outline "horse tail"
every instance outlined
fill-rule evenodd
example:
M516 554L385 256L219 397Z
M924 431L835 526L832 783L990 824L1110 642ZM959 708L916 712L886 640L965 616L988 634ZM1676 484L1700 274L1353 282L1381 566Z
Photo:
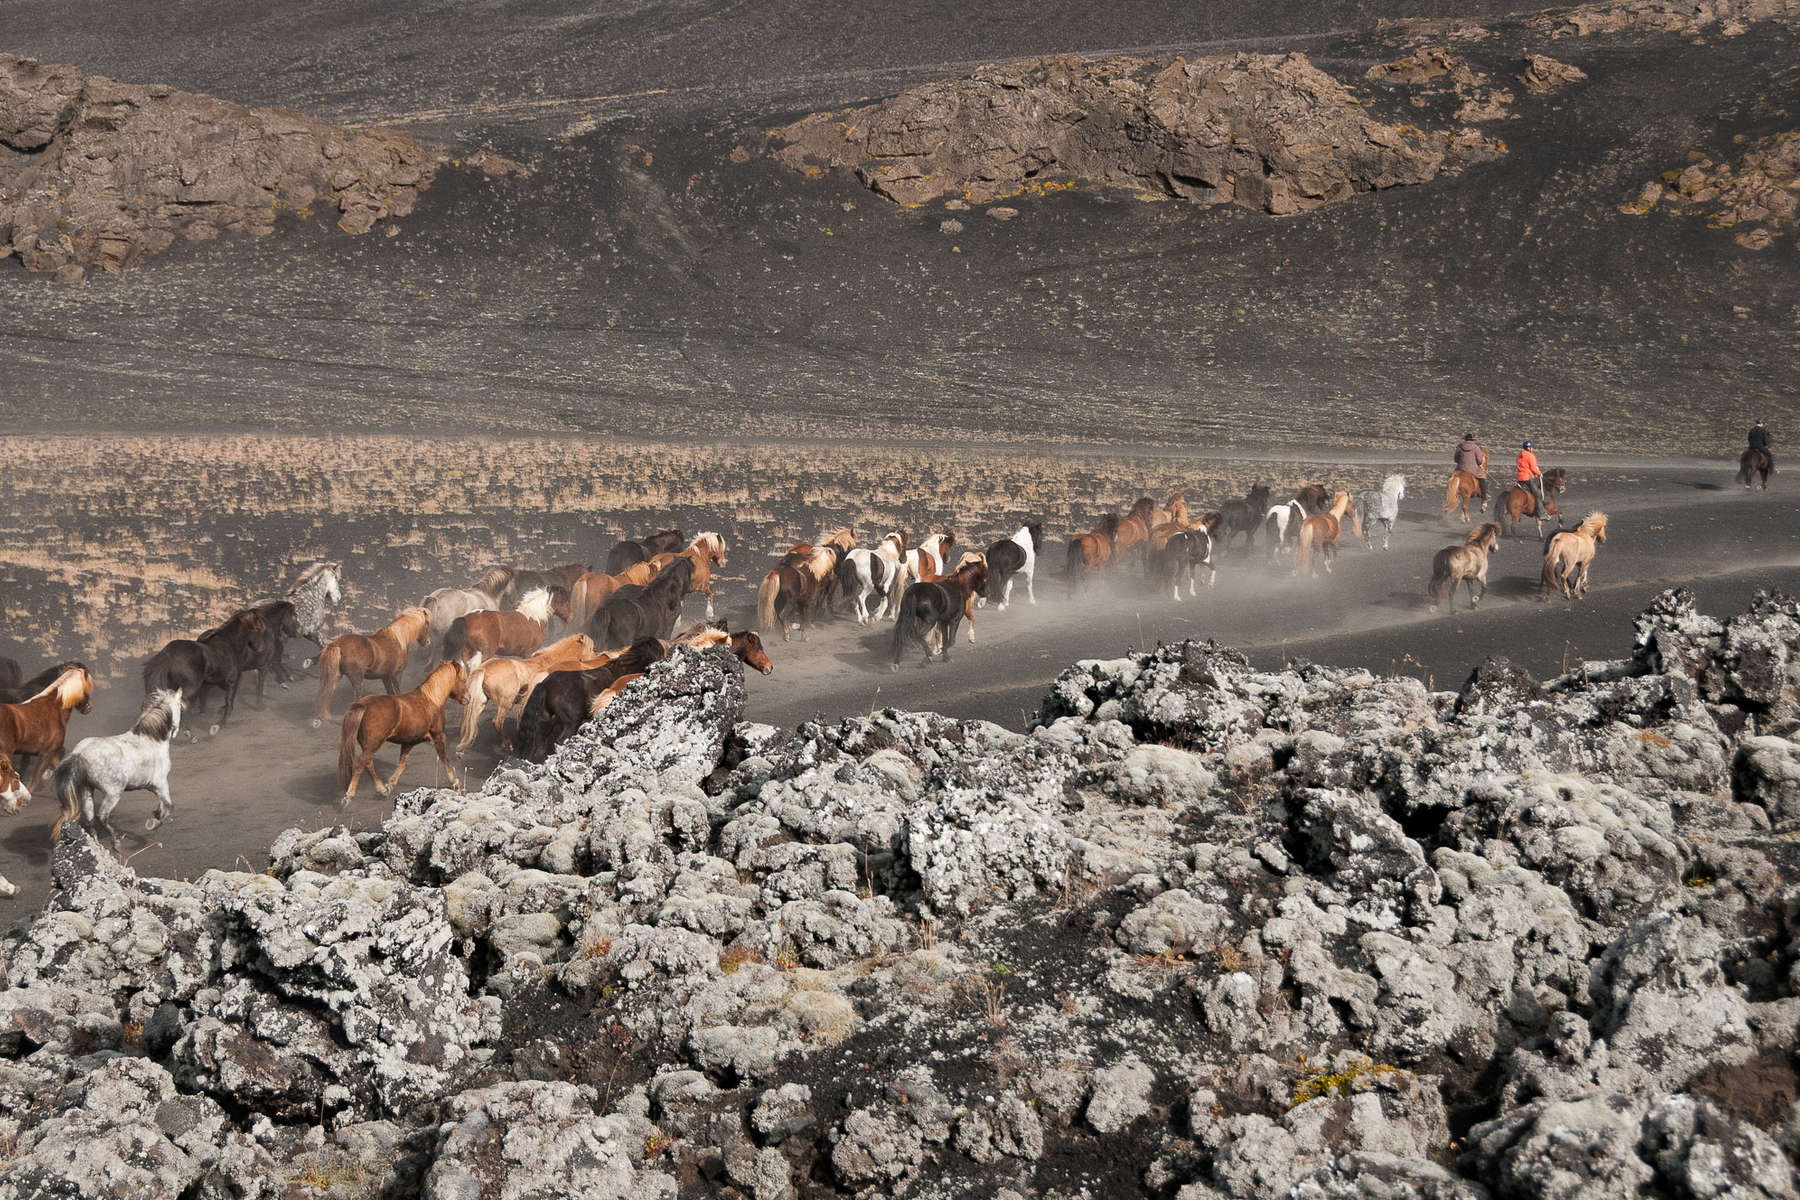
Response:
M459 748L473 743L478 729L479 719L486 702L486 672L476 668L471 668L467 688L467 699L463 706L463 725L458 738Z
M892 663L897 666L903 657L909 623L915 623L917 606L916 593L909 592L902 597L898 607L891 640L892 646Z
M1309 568L1314 536L1314 527L1309 519L1302 523L1298 532L1295 570L1297 574L1306 572Z
M345 716L342 726L337 773L337 784L340 791L347 791L354 776L360 744L361 726L367 711L366 705L360 702L351 705Z
M547 730L548 716L546 681L533 688L520 709L516 734L516 746L521 756L531 761L540 761L547 756L548 746Z
M1559 564L1560 553L1547 542L1546 547L1540 581L1541 595L1547 597L1551 591L1556 590L1555 572ZM1554 541L1554 534L1549 541Z
M51 828L52 842L59 840L62 827L67 821L77 818L80 814L84 795L89 786L89 768L85 757L77 753L67 758L56 768L53 778L53 787L60 805L60 813Z
M1353 537L1366 538L1365 528L1366 514L1366 506L1358 499L1352 505L1352 513Z
M320 679L315 708L315 716L322 720L329 712L330 701L340 677L342 652L339 642L335 640L324 648L318 658Z
M1446 518L1456 508L1460 500L1460 487L1457 475L1454 470L1446 486L1443 513Z
M1070 593L1074 593L1081 579L1085 564L1085 555L1083 551L1080 537L1070 539L1067 556L1067 570L1069 581Z
M757 614L758 628L764 632L772 632L778 630L780 623L776 609L781 583L778 570L771 570L766 576L757 593Z

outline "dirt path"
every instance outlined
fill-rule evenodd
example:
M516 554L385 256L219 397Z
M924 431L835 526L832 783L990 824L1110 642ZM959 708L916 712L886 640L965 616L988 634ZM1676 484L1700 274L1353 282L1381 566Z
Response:
M1657 467L1624 485L1589 490L1564 506L1574 517L1602 507L1613 517L1588 598L1575 603L1536 604L1537 540L1507 542L1495 553L1489 599L1477 612L1431 615L1424 598L1431 553L1461 534L1437 523L1434 497L1408 499L1389 554L1347 543L1335 575L1315 581L1294 578L1286 565L1235 556L1223 562L1216 588L1184 603L1142 596L1124 576L1071 602L1057 570L1059 552L1039 567L1038 604L977 612L977 645L957 645L950 663L921 667L910 653L897 673L888 669L891 625L864 630L847 621L821 626L806 643L771 643L777 673L750 679L749 719L786 727L812 718L834 720L887 706L928 709L1022 727L1054 674L1077 658L1110 656L1184 637L1214 637L1272 665L1297 657L1419 675L1451 688L1487 653L1505 653L1542 677L1585 658L1616 657L1629 650L1630 618L1662 587L1692 585L1706 609L1723 614L1743 606L1758 588L1800 591L1800 533L1784 490L1746 495L1690 468ZM305 674L288 689L271 688L267 710L256 711L248 694L225 732L177 747L173 785L178 817L143 841L148 794L128 795L118 822L134 866L148 873L189 877L213 866L261 867L272 838L286 826L377 825L389 807L372 795L341 811L334 783L336 727L309 728L313 679ZM21 889L3 917L27 916L46 897L51 801L47 783L23 815L0 823L0 871ZM136 689L115 685L72 728L72 738L122 729L136 709ZM442 772L429 753L415 753L405 784L441 784ZM478 780L497 760L486 734L467 762ZM751 598L746 590L723 608L735 626L749 620Z

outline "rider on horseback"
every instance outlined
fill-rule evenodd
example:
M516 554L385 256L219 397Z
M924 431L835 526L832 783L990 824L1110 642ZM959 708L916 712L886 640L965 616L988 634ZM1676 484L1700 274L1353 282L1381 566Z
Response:
M1474 477L1479 489L1480 503L1485 507L1488 500L1486 481L1486 471L1489 455L1476 441L1472 433L1466 433L1464 438L1454 450L1454 461L1456 468Z
M1534 443L1530 440L1525 440L1516 461L1516 476L1518 485L1526 488L1533 496L1537 505L1536 514L1541 517L1548 512L1547 502L1543 488L1543 474L1533 449Z
M1763 421L1759 419L1749 431L1748 438L1748 450L1759 450L1768 458L1771 470L1773 469L1773 459L1770 447L1768 432Z

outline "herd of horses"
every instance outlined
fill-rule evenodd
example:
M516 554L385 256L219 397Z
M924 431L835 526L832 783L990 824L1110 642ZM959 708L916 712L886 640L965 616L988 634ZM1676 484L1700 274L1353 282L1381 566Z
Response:
M210 732L229 722L244 677L255 673L258 708L266 681L289 682L284 643L302 637L318 647L313 727L323 725L341 683L351 699L340 723L337 782L347 806L365 774L383 797L393 794L414 748L429 742L453 784L459 781L444 726L449 702L462 706L456 757L467 755L489 710L499 746L539 761L678 645L726 645L744 665L766 674L774 669L758 633L715 626L714 571L727 563L723 536L670 529L617 543L600 572L578 562L540 570L491 565L467 586L437 589L372 631L324 637L325 614L342 599L339 563L314 563L281 598L240 610L192 639L174 639L149 658L141 671L147 701L130 730L81 740L66 758L63 745L71 713L90 711L95 681L82 662L62 662L27 680L14 661L0 657L0 809L17 812L50 771L60 810L52 834L73 818L118 844L110 818L124 790L150 790L158 802L147 829L173 815L168 785L170 743L214 691L222 700ZM896 671L909 648L947 662L960 635L975 642L974 616L979 607L1009 608L1017 584L1035 606L1035 576L1047 545L1042 523L1028 521L1007 537L959 554L954 530L937 531L913 545L901 530L859 547L853 526L825 532L816 542L792 545L766 572L756 592L756 625L763 633L805 637L819 613L851 615L862 626L892 618L889 666ZM1389 550L1407 481L1396 473L1366 492L1335 491L1314 482L1279 500L1264 483L1208 512L1194 513L1180 490L1158 503L1147 496L1068 539L1065 582L1071 597L1127 563L1141 571L1145 588L1178 601L1216 583L1219 562L1234 550L1253 555L1260 537L1270 558L1290 557L1296 576L1332 572L1347 528L1370 549ZM1596 511L1568 529L1557 505L1568 478L1557 468L1544 474L1544 505L1522 484L1500 491L1492 517L1435 554L1428 593L1433 612L1466 587L1470 609L1486 594L1489 557L1529 519L1544 538L1539 596L1581 597L1608 520ZM1471 525L1470 502L1484 491L1480 480L1458 469L1448 482L1442 516ZM705 621L678 633L684 601L697 593L705 598ZM386 781L375 770L375 754L389 743L399 747L399 762ZM403 677L423 649L430 666L417 686L403 691ZM1745 459L1742 482L1760 466Z

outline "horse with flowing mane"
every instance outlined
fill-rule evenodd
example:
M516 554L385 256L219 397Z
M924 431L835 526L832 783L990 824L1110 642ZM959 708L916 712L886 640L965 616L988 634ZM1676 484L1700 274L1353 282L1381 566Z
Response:
M1337 494L1328 510L1307 518L1301 525L1295 555L1295 574L1309 573L1316 577L1317 567L1313 560L1315 553L1327 572L1331 572L1338 553L1343 519L1349 511L1353 500L1349 492Z
M907 588L902 598L893 636L891 669L897 671L908 640L916 642L924 652L924 662L928 665L933 654L925 636L934 631L940 635L942 659L947 662L960 624L966 619L970 621L973 642L972 610L974 597L983 590L988 579L985 561L966 563L944 579L914 583Z
M1561 526L1561 513L1556 502L1556 496L1567 488L1566 469L1559 467L1543 472L1542 483L1545 499L1544 511L1539 513L1535 495L1522 483L1516 482L1509 488L1501 492L1496 502L1495 516L1508 536L1518 536L1518 525L1523 518L1530 517L1535 519L1539 536L1543 535L1543 523L1546 517L1557 517Z
M1540 584L1540 599L1547 601L1554 590L1568 599L1578 598L1587 592L1589 568L1597 553L1598 544L1606 542L1607 515L1603 511L1590 514L1573 529L1554 532L1546 541Z
M669 647L659 638L643 637L603 663L581 670L553 670L531 691L519 715L517 743L520 755L530 761L542 762L557 745L584 723L591 700L622 676L640 674L668 655Z
M453 788L461 785L449 756L444 727L444 710L449 699L466 704L468 671L462 661L448 660L439 663L416 689L400 695L374 695L355 700L343 719L337 775L338 786L345 790L340 804L346 808L353 800L360 777L366 771L374 783L378 796L391 797L415 746L430 740ZM374 768L374 756L389 741L401 747L397 767L385 786Z
M234 614L222 624L192 640L178 639L168 643L145 663L142 673L145 695L167 689L180 690L188 711L200 712L207 689L218 688L224 692L222 710L208 732L216 735L231 715L243 675L261 661L268 632L267 623L257 609L243 609Z
M287 590L286 597L293 605L300 636L322 649L324 644L323 634L327 607L342 602L341 563L320 561L306 567ZM302 662L303 669L312 665L312 659Z
M1769 475L1773 472L1772 459L1768 452L1756 447L1750 447L1740 457L1740 467L1736 478L1747 490L1752 487L1752 475L1760 475L1762 489L1767 491Z
M440 642L456 618L473 611L499 609L510 592L514 575L512 568L494 564L487 568L475 583L465 588L440 588L428 594L420 604L430 615L430 640Z
M64 823L80 816L81 824L91 832L103 833L115 851L119 838L109 819L127 790L150 790L156 795L156 812L144 822L146 831L152 831L174 815L169 789L170 743L179 730L183 699L178 691L164 690L153 693L128 732L83 738L56 769L53 785L61 810L50 831L52 841L58 840Z
M1428 591L1431 611L1436 612L1441 604L1447 602L1453 611L1455 594L1459 584L1468 582L1469 608L1474 609L1487 590L1487 571L1489 556L1501 539L1500 525L1489 521L1471 531L1463 543L1443 548L1434 555L1432 576Z
M1240 533L1246 537L1246 554L1253 548L1255 536L1260 528L1270 507L1271 488L1266 484L1258 483L1243 498L1227 500L1221 507L1217 529L1212 531L1223 549L1229 550L1233 539Z
M67 660L46 668L29 679L9 686L0 683L0 703L20 703L40 693L70 668L85 665L78 660ZM7 663L11 664L12 677L16 680L19 670L18 665L8 658Z
M500 655L522 656L534 653L542 647L552 616L567 618L569 614L568 593L559 586L532 590L522 597L516 610L477 610L456 618L445 633L439 658L460 660L471 669L483 659Z
M714 596L712 585L712 571L715 566L724 566L727 560L724 539L720 533L709 531L698 534L682 551L660 553L649 560L650 566L659 573L677 558L687 558L694 564L687 591L702 593L706 599L705 619L710 622L715 619Z
M1068 575L1070 596L1075 595L1081 584L1112 562L1115 556L1115 540L1121 521L1117 515L1109 513L1102 517L1098 526L1090 532L1071 537L1067 553Z
M804 635L810 627L814 610L827 598L829 585L840 563L855 545L854 527L846 527L824 538L816 548L809 545L796 547L767 573L757 593L758 628L766 632L779 629L785 642L796 629Z
M774 668L757 633L750 631L728 632L721 628L701 626L677 636L673 644L699 649L717 646L726 646L743 665L766 675L772 673ZM620 675L589 702L588 715L590 719L597 716L614 702L631 683L643 677L647 672Z
M1353 523L1356 533L1364 539L1366 548L1372 550L1372 533L1374 526L1380 525L1383 532L1382 550L1390 550L1392 530L1399 517L1399 501L1405 497L1406 478L1398 473L1386 476L1380 489L1366 490L1357 494L1353 503Z
M15 755L34 757L32 774L19 800L5 802L6 811L18 811L48 770L57 766L62 758L67 727L71 711L91 712L94 680L85 666L75 663L60 671L56 678L40 691L21 703L0 705L0 761L6 762L6 773L13 776L9 794L17 795L18 778L9 760Z
M496 706L493 723L498 743L503 749L507 747L505 724L515 704L553 670L587 659L595 654L593 643L586 634L572 634L528 657L505 656L488 658L471 671L463 711L462 724L456 748L460 758L476 740L482 714L489 700Z
M389 695L398 694L412 646L430 645L431 613L422 607L404 609L387 625L371 634L348 633L334 638L319 655L319 683L312 726L317 729L329 715L330 701L341 675L349 680L353 702L361 697L363 681L368 678L380 680Z
M1470 523L1470 502L1479 498L1482 493L1481 480L1475 475L1459 468L1453 468L1447 484L1443 509L1443 519L1447 522L1453 512L1459 512L1462 523L1466 525Z

